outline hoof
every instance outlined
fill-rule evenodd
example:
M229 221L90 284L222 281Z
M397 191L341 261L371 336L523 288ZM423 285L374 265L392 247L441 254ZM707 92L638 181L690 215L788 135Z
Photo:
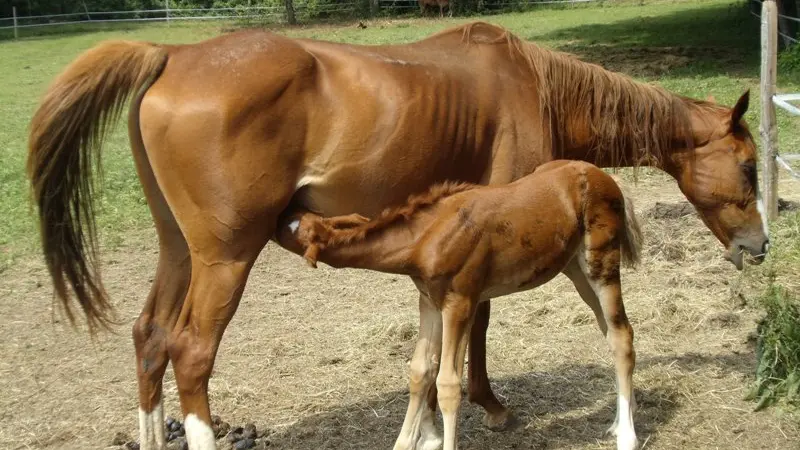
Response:
M635 435L631 434L626 435L628 436L618 436L617 441L617 450L638 450L640 447L639 442Z
M518 424L516 418L509 409L504 409L500 414L491 414L487 412L484 416L483 421L484 426L493 431L505 431L513 428Z
M443 442L441 438L437 436L429 436L428 438L423 440L422 438L418 441L416 447L415 445L415 450L438 450L442 448Z

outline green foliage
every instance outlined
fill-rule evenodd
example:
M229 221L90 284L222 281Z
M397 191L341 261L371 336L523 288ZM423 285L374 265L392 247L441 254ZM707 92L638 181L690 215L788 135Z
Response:
M768 290L760 300L765 312L765 316L758 325L758 336L756 353L758 364L756 372L756 381L748 394L747 399L757 401L756 411L762 409L777 402L782 396L789 403L800 405L800 302L797 297L791 294L784 288L774 283L770 283Z
M778 58L778 68L781 70L785 70L800 71L800 45L794 45L779 53Z

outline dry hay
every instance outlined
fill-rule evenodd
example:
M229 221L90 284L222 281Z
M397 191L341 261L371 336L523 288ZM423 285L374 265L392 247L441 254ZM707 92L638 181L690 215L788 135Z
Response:
M407 402L406 371L417 331L416 290L406 278L354 270L309 269L301 259L269 245L254 268L239 309L224 338L211 383L212 410L231 424L255 423L259 430L267 430L271 449L389 448L400 429ZM634 326L638 365L633 379L640 408L635 417L638 435L648 449L704 448L749 449L795 448L800 436L797 416L772 409L754 414L743 397L755 371L751 336L758 313L751 302L762 284L736 271L721 257L722 249L694 214L666 214L663 204L675 204L683 199L669 178L645 171L635 187L626 171L618 174L632 193L645 233L644 261L639 270L622 273L626 308ZM0 277L0 326L5 334L0 346L0 448L109 449L117 431L136 436L137 414L134 362L128 325L119 328L119 335L103 335L93 346L84 333L67 331L61 321L51 326L51 300L45 268L37 261L23 262ZM518 428L497 434L482 427L480 408L466 404L462 411L462 449L560 448L585 449L612 448L614 442L601 436L614 417L614 379L610 355L589 311L562 275L540 289L493 301L488 347L489 372L496 392L518 414ZM104 251L106 283L122 318L131 325L150 283L157 253L150 232L134 237L118 251ZM170 369L165 378L166 413L179 417L176 385ZM782 186L782 195L798 197Z

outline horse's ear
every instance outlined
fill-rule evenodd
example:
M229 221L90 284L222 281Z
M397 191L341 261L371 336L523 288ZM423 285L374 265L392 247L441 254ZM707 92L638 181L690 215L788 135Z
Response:
M731 127L734 129L738 127L740 122L742 118L746 112L749 106L750 91L748 88L742 95L738 100L734 106L731 113Z

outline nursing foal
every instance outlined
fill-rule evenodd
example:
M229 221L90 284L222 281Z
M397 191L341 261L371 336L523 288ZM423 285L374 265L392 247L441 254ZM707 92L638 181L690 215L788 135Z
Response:
M280 245L303 255L314 268L318 260L335 267L351 267L408 275L427 296L420 296L420 331L410 370L410 399L403 427L394 449L414 449L419 441L424 447L441 445L433 430L415 429L421 416L432 413L424 404L435 382L444 424L444 450L457 448L457 425L466 342L478 302L537 287L551 280L560 272L570 278L586 303L593 309L601 329L610 344L616 370L618 397L616 420L609 430L617 435L617 449L632 449L638 446L632 416L636 406L631 382L635 361L632 330L624 310L620 282L620 260L633 265L638 261L641 233L631 205L611 176L587 162L555 161L540 166L535 172L508 185L483 186L449 183L437 185L424 194L411 197L405 205L385 211L372 221L357 215L324 218L304 210L290 208L281 218L276 238Z

